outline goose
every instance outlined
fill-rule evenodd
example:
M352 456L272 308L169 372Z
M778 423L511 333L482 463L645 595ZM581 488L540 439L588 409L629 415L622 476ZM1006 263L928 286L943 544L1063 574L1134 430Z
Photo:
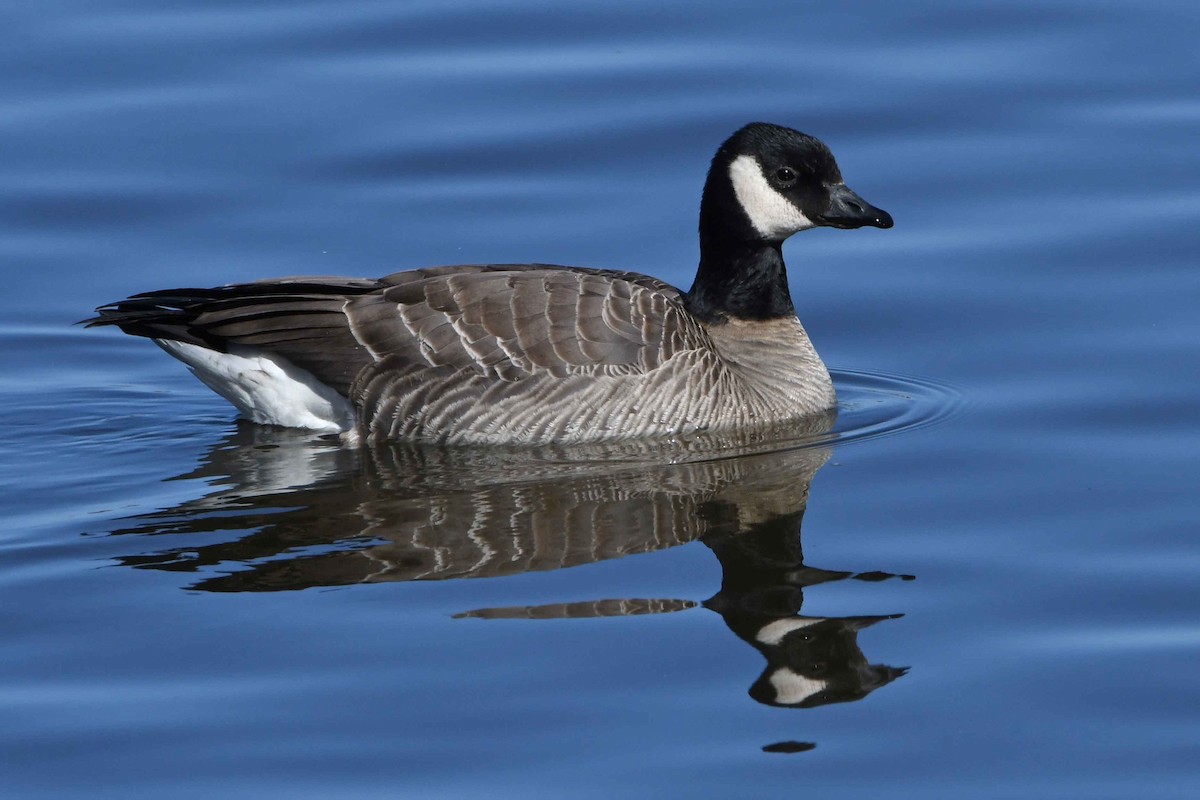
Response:
M535 264L477 264L413 269L378 278L290 277L201 289L187 288L146 292L99 308L85 326L115 326L128 334L150 338L252 422L341 434L346 444L403 440L464 444L540 445L666 437L772 426L831 411L837 405L833 382L793 309L782 251L783 240L809 227L890 228L894 220L847 187L830 149L816 138L784 126L752 122L729 136L712 159L701 199L699 222L700 259L693 284L686 292L647 275L627 271Z

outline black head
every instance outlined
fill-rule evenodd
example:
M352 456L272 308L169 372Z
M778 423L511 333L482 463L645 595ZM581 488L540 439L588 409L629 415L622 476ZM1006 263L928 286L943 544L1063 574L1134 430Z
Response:
M894 224L889 214L867 203L845 185L833 155L821 141L789 128L755 122L740 129L722 144L713 159L705 185L700 214L700 261L692 288L684 296L689 312L714 325L728 319L765 320L795 316L782 255L782 242L796 232L818 226L853 228L868 226L888 228Z
M867 226L890 228L894 222L888 213L869 204L846 186L832 153L820 140L792 129L765 123L751 123L733 134L719 149L713 160L706 185L701 217L701 231L723 228L737 239L780 242L798 231L817 226L852 228Z

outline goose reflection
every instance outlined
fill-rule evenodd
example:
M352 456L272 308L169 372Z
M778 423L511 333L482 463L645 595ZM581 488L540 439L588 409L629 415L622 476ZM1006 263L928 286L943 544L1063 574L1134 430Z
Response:
M830 618L801 615L805 589L830 581L912 579L883 572L859 573L812 568L804 564L800 530L813 476L828 458L832 418L818 418L802 429L695 438L654 446L641 443L519 451L399 445L356 452L300 433L243 425L213 448L199 468L179 479L205 479L215 491L203 497L134 518L113 534L167 538L167 548L122 557L128 566L199 573L191 589L219 592L290 590L374 582L494 577L577 566L699 540L713 551L723 568L721 589L709 599L601 599L548 605L475 609L456 616L478 618L575 618L673 612L701 606L719 614L729 629L763 656L767 665L749 690L753 699L769 705L801 708L859 699L903 675L907 669L869 663L856 642L859 631L900 614Z
M768 663L749 691L756 701L775 706L804 708L859 699L905 674L908 669L869 664L857 644L857 632L881 621L900 618L901 614L831 618L801 616L805 588L846 579L873 581L897 578L910 581L914 576L877 572L859 574L809 567L804 564L800 536L802 510L767 521L745 532L706 537L704 541L718 557L722 567L722 590L703 604L721 615L729 629L761 653Z

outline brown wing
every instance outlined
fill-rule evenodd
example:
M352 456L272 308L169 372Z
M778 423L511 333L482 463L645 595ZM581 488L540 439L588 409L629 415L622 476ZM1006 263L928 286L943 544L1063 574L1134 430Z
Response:
M382 292L350 299L346 309L355 336L376 360L462 369L508 381L539 373L561 376L582 372L621 373L650 371L684 347L695 347L704 334L678 303L679 291L664 283L638 274L536 265L437 268L398 273L381 280L387 287Z
M679 291L660 281L634 273L536 265L480 265L431 268L397 273L378 280L335 278L288 278L207 289L180 289L145 293L102 307L88 325L116 325L129 334L182 341L226 352L233 345L251 346L279 354L345 395L366 366L388 359L388 368L454 367L509 381L533 374L565 375L580 372L631 372L651 370L678 351L707 336L677 303Z

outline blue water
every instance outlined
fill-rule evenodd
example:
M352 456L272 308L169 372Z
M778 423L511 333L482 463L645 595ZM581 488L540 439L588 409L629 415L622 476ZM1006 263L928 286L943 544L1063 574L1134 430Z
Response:
M0 426L0 796L17 798L234 797L640 797L1189 798L1200 796L1200 528L1200 147L1200 7L1188 2L636 3L44 0L0 12ZM236 424L230 409L150 343L71 324L130 292L298 274L371 275L438 263L537 261L639 270L687 286L696 262L695 217L708 158L730 131L756 118L795 126L829 142L851 187L896 216L894 230L804 232L785 248L798 312L836 377L845 404L835 432L777 450L661 459L630 451L594 461L551 454L525 464L503 454L343 451L319 439Z

